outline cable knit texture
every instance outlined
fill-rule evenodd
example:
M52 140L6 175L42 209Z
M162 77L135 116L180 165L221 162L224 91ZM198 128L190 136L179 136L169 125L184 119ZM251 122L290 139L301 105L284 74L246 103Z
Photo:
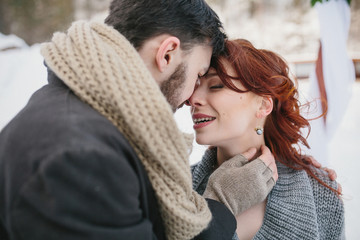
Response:
M188 163L188 151L187 140L179 130L174 120L171 108L136 50L127 39L111 27L101 23L90 23L83 21L73 23L67 33L55 33L51 42L42 44L41 51L47 64L56 74L78 97L91 106L111 121L127 138L144 165L158 200L168 239L191 239L206 228L211 219L211 213L204 198L192 190L190 169Z
M345 239L344 224L344 208L342 200L333 192L319 183L316 179L309 177L305 171L300 171L294 170L285 166L280 163L277 163L279 177L274 187L268 196L265 214L262 226L253 239L258 240L273 239L292 240L296 239L307 240L314 240L318 239L325 240L330 240ZM209 177L213 171L212 167L216 160L216 155L211 152L206 152L201 162L192 166L193 182L194 189L201 194L204 192ZM320 170L314 170L323 181L336 189L338 183L329 181L327 176ZM237 239L236 233L233 239Z

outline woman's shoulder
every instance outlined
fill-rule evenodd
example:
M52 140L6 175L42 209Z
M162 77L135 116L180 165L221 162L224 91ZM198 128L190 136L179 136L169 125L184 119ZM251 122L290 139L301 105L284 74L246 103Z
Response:
M315 167L311 168L312 173L316 176L316 178L307 173L305 170L296 170L286 166L284 164L278 163L277 165L280 179L281 178L298 182L300 181L302 185L308 185L311 188L314 198L321 198L332 199L332 203L342 203L341 198L337 195L335 191L332 191L338 189L338 183L335 181L331 181L326 171L322 169L316 168ZM309 183L305 184L305 181ZM329 189L331 188L334 190Z
M335 181L331 181L325 171L321 169L312 169L318 179L322 181L322 183L315 178L309 175L309 177L313 192L314 200L316 207L318 220L318 224L320 225L321 229L325 229L327 230L320 233L326 234L326 239L344 239L344 206L342 198L334 190L338 190L338 183ZM326 184L327 186L323 185Z
M316 168L312 168L312 171L316 177L316 178L312 176L308 175L313 192L314 198L318 203L323 205L325 205L321 207L328 206L332 207L330 208L336 207L340 208L342 212L343 210L343 203L341 198L342 197L337 194L338 186L338 182L330 180L329 176L328 176L327 172L322 169Z
M318 196L321 197L323 196L330 199L332 198L336 199L340 202L342 202L340 197L336 192L338 189L338 183L337 181L333 181L329 178L328 173L324 170L320 168L318 168L312 167L311 170L315 177L308 174L308 177L313 190L314 196Z
M296 177L301 179L306 180L310 182L312 188L316 191L321 192L325 192L333 194L336 196L335 192L330 190L330 189L325 186L326 185L336 190L338 187L338 183L335 181L330 180L329 176L328 176L327 172L320 168L318 168L312 167L311 169L312 173L316 176L316 178L307 173L305 170L296 170L285 165L279 162L278 161L277 166L279 174L283 177L290 178L294 178L295 175ZM321 182L320 183L318 180L322 181Z
M288 191L293 191L291 195L302 196L302 201L309 201L308 203L316 217L317 226L319 233L321 239L341 239L344 232L344 207L342 199L333 191L324 185L325 184L333 189L337 189L338 185L336 181L331 181L325 171L321 169L313 168L312 170L315 175L320 181L319 181L304 170L295 170L282 164L278 164L278 168L280 184L286 186Z

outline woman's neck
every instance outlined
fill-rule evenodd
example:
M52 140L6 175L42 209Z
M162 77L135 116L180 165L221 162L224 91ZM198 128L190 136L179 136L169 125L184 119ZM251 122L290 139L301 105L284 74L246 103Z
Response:
M219 167L224 161L225 161L235 156L236 155L241 154L254 147L258 150L254 157L255 158L261 155L260 150L261 145L265 145L265 141L263 135L259 136L255 136L253 139L245 141L236 140L230 141L221 145L217 146L217 162Z

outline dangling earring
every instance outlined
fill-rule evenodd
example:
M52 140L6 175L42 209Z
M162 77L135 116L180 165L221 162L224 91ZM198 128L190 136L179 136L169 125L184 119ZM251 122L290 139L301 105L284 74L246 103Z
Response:
M262 135L264 130L264 129L260 127L256 127L255 130L257 134L258 135Z
M260 126L263 124L258 124L260 125L256 124L259 125L254 129L257 135L262 135L264 131L264 128ZM260 112L259 110L256 114L256 118L258 119L257 123L259 123L263 117L261 110Z

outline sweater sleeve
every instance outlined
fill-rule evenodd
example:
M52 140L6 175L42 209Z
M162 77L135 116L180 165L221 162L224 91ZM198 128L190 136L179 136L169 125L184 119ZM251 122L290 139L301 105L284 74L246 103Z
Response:
M314 178L310 177L310 181L312 186L317 214L317 218L319 229L320 239L345 239L345 235L344 206L341 197L336 194L328 188L322 185ZM324 171L320 170L315 170L316 175L325 183L336 190L338 186L336 181L330 181L327 175Z
M145 218L139 203L140 188L139 180L134 170L128 162L126 152L118 152L107 150L100 146L88 146L83 149L61 151L51 155L47 161L43 161L36 172L21 188L14 200L11 212L12 224L15 236L11 239L17 240L22 239L54 240L123 239L156 239L151 222Z

